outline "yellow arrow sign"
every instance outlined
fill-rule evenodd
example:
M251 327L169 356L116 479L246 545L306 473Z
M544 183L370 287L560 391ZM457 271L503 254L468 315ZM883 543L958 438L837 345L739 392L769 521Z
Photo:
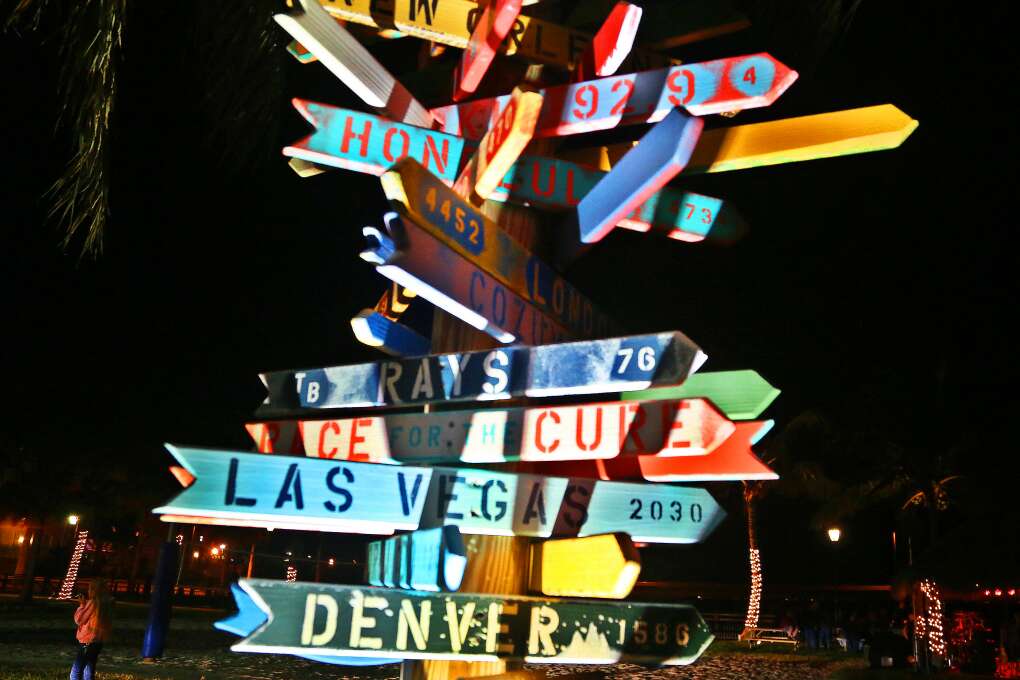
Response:
M891 149L899 146L920 124L892 104L880 105L704 131L682 175L712 173ZM636 142L562 152L567 159L608 171Z
M621 599L630 593L640 573L640 557L629 536L625 533L610 533L578 538L556 539L534 544L531 548L530 588L533 592L551 596L582 597L593 597Z

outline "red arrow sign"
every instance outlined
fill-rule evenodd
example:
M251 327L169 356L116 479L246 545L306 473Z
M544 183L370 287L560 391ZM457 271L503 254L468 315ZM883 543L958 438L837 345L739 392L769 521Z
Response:
M643 455L591 461L577 461L541 464L535 471L545 474L575 477L586 477L610 480L642 479L655 482L681 482L778 479L778 475L758 459L751 449L751 445L756 439L763 428L770 426L770 421L744 421L735 423L736 430L723 444L707 455L666 457L661 455Z
M461 62L455 74L454 101L460 101L474 93L502 43L516 22L522 4L522 0L489 0L485 5L484 9L472 33L466 49L463 53Z

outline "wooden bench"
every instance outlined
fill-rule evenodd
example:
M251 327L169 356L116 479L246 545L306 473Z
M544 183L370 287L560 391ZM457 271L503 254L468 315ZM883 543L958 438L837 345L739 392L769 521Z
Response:
M752 628L745 628L741 633L739 637L740 641L747 641L749 646L756 646L765 643L790 644L795 650L799 645L799 640L795 638L790 638L784 629L780 628L763 628L756 627Z

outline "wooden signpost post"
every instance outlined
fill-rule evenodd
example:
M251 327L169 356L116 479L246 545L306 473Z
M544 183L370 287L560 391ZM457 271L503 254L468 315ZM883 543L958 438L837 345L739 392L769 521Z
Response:
M682 666L695 660L714 638L698 611L689 605L559 600L518 596L448 593L433 594L371 587L243 579L238 584L266 616L266 622L232 647L236 651L370 658L495 660L510 659L540 663L611 663L623 661Z
M457 136L393 122L380 117L295 98L294 105L316 129L313 134L283 149L284 155L315 164L380 175L405 157L413 158L446 184L453 184L464 156L465 140ZM488 196L491 200L524 203L562 210L574 210L579 202L607 174L565 160L524 154L510 167ZM655 193L620 220L617 226L639 231L653 231L681 241L699 241L722 227L727 206L720 199L666 186ZM599 157L587 158L590 164L598 164Z
M796 73L766 53L762 53L604 78L542 89L544 103L535 132L535 137L570 135L628 125L658 122L676 107L682 107L690 115L699 116L767 106L777 99L796 79ZM432 112L444 132L478 140L485 132L493 111L501 109L509 95L433 108Z
M280 421L248 425L260 451L297 454L329 459L402 464L540 462L567 460L590 460L642 454L669 456L703 456L715 450L732 435L736 427L704 399L649 402L606 402L565 406L490 408L480 410L404 413L333 420ZM284 436L269 437L265 431L268 426Z
M623 530L635 540L652 543L698 543L713 531L725 514L707 491L697 488L561 478L464 468L393 466L167 446L193 480L175 499L153 511L165 521L358 533L391 534L395 531L456 525L463 534L533 537L585 536Z
M399 121L426 127L432 125L432 116L350 33L329 17L316 0L291 0L296 5L290 12L273 15L277 23L370 106L385 110L389 116Z
M414 404L447 401L488 401L525 396L535 397L606 393L680 384L708 358L683 333L672 332L529 347L518 346L324 368L270 372L261 375L269 393L254 415L259 418L289 418L325 409Z

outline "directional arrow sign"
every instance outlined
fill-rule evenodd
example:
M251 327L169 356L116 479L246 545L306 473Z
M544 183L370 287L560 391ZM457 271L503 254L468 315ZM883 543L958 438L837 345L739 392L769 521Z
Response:
M264 422L246 423L246 430L255 442L256 450L260 453L283 453L298 454L303 451L302 436L299 423L295 421L270 421Z
M391 319L374 310L365 309L350 319L352 329L357 339L365 345L375 347L393 356L419 356L427 353L430 345L428 339L407 326Z
M336 420L281 421L248 425L257 445L278 440L286 442L279 451L322 458L403 464L535 462L613 458L619 455L654 454L665 456L702 456L714 450L731 436L736 427L704 399L650 402L611 402L580 405L396 414ZM293 439L279 436L271 439L264 433L268 426L280 433L299 432L297 448L292 447Z
M360 254L363 259L375 265L378 273L403 286L412 287L424 298L470 325L505 343L520 342L532 344L569 339L574 335L543 310L504 286L487 272L460 255L428 231L394 213L383 216L388 234L384 235L373 226L363 229L370 246ZM473 218L466 226L478 225Z
M772 420L761 422L736 422L736 432L720 446L709 455L692 457L633 456L602 460L568 462L544 464L541 468L541 473L577 477L586 477L613 480L641 479L658 482L737 481L778 479L778 475L758 458L750 448L774 426Z
M466 549L459 530L455 525L430 529L424 529L382 540L370 542L367 546L367 581L372 585L436 592L459 590L467 563Z
M338 464L306 458L282 457L168 446L168 450L196 480L168 504L152 511L170 521L360 533L391 534L394 530L418 528L431 472L429 468L402 468L351 463Z
M687 116L675 108L652 128L580 202L577 208L581 242L593 243L602 239L620 221L660 189L684 167L700 135L704 123L701 119Z
M531 569L529 586L531 591L545 595L565 597L595 597L621 599L629 595L640 573L641 563L640 557L629 536L623 533L612 533L581 538L553 539L533 544L531 548Z
M764 53L634 73L543 89L544 103L536 128L535 137L576 134L626 125L657 122L675 107L683 107L690 115L701 116L769 105L791 85L798 74ZM431 112L441 124L442 131L476 140L484 134L493 111L501 109L509 95L435 108Z
M704 489L526 475L462 468L394 466L172 447L167 447L195 480L169 504L153 510L166 521L361 533L391 534L395 531L456 525L462 533L537 537L582 536L624 530L636 540L660 543L696 543L711 533L726 514Z
M497 400L525 396L560 396L616 392L681 383L708 358L683 333L673 332L528 347L505 347L482 351L432 355L423 357L314 369L269 372L261 376L269 391L266 399L256 412L256 418L290 417L323 409L380 406L449 401Z
M627 400L676 399L702 397L708 399L731 420L749 420L758 417L772 402L780 394L780 390L772 386L754 370L738 370L736 371L706 372L693 375L680 385L665 388L623 392L622 399Z
M432 125L432 116L372 55L369 51L326 13L316 0L296 0L297 6L291 12L274 14L274 20L309 51L368 105L383 109L392 117L400 121L427 127Z
M532 254L483 213L462 199L414 160L409 158L398 163L381 178L383 188L392 206L405 217L440 240L453 250L492 276L522 298L544 312L573 334L582 337L596 337L610 334L614 325L610 319L551 268Z
M463 49L467 45L480 13L477 3L467 0L433 0L426 2L417 0L320 0L328 12L337 18L379 28L396 28L409 35ZM580 56L591 39L589 34L536 18L520 15L499 52L515 54L529 61L571 67ZM654 68L670 64L673 60L663 55L646 50L635 50L631 60L637 68Z
M716 129L704 131L682 175L714 173L898 148L918 126L918 122L891 104L881 105ZM565 157L576 162L610 170L618 159L630 150L632 142L564 152Z
M440 132L392 122L380 117L294 98L293 104L305 118L317 128L313 134L283 149L284 155L312 163L379 175L405 157L412 157L445 183L452 184L464 154L465 143L462 138ZM606 174L564 160L524 155L513 165L488 197L493 200L532 204L552 208L573 210L584 197ZM619 222L618 226L639 231L653 230L682 241L701 241L711 231L724 227L725 214L723 200L666 186L652 196ZM598 165L598 157L585 162Z
M615 5L582 55L572 74L572 81L577 82L614 74L628 56L633 46L642 15L642 7L621 0Z
M751 449L752 444L771 428L773 421L761 422L752 421L737 423L735 433L710 455L705 456L668 458L653 456L639 456L594 462L600 479L642 479L657 482L727 481L734 480L772 480L780 478L777 474L758 459Z
M666 665L682 665L694 662L714 638L697 610L688 605L542 599L518 596L448 593L432 594L380 588L251 579L242 579L239 584L266 615L268 622L232 647L233 651L344 656L389 657L404 659L458 659L481 661L503 658L539 663L609 663L624 661Z
M493 60L498 49L513 27L521 10L522 0L483 0L484 8L472 32L455 75L453 101L460 101L474 93Z
M516 87L507 103L488 132L483 136L474 155L469 159L453 187L453 191L463 199L470 199L472 191L480 198L488 198L514 165L532 137L538 113L542 104L541 94Z

